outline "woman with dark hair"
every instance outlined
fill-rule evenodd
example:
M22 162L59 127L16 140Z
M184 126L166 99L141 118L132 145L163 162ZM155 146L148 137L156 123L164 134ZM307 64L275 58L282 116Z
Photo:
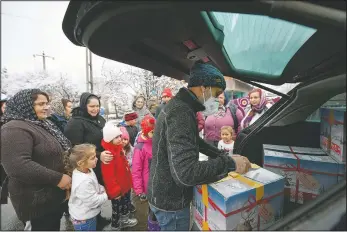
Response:
M241 110L236 107L233 113L231 107L226 104L225 96L224 92L218 96L219 103L219 107L217 112L213 115L209 116L205 119L204 132L204 140L209 143L217 147L218 143L221 139L220 136L221 128L224 126L231 126L235 132L238 132L240 128L239 126L241 121L243 117ZM232 138L234 139L237 137L235 136Z
M51 102L51 114L49 118L63 133L65 128L70 117L72 105L72 103L70 100L66 99L59 99L61 100L56 99Z
M101 173L101 166L100 161L106 164L110 162L113 158L112 154L108 151L105 151L101 145L101 142L103 138L103 134L102 130L104 127L106 122L104 118L99 115L100 109L100 102L99 97L93 94L85 92L81 94L80 101L80 105L72 110L72 117L68 122L65 128L65 132L66 137L70 140L73 146L76 145L86 143L92 144L96 146L96 153L98 160L96 167L94 171L100 184L104 185ZM98 230L101 230L104 225L105 227L105 219L100 216L100 213L97 218L98 222L97 223Z
M47 114L49 107L49 98L47 94L37 89L27 89L19 92L7 102L6 110L1 120L4 124L1 129L1 147L2 163L8 176L8 189L11 201L18 217L26 226L26 229L51 231L60 231L60 220L62 216L62 204L66 199L66 194L65 190L71 188L71 178L64 174L63 152L69 149L71 145L69 141L57 127L49 120L47 120Z

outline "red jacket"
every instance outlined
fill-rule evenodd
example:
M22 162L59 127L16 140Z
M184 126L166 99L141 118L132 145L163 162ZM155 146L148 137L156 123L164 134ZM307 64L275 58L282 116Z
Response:
M202 112L197 112L196 115L197 120L198 124L198 130L199 132L204 128L205 124L205 120L203 115Z
M122 149L121 145L116 146L111 143L106 143L103 139L101 144L105 150L110 151L114 157L112 161L110 161L108 165L101 162L101 170L106 192L109 198L109 199L113 199L130 191L132 187L132 182L131 171L127 160Z

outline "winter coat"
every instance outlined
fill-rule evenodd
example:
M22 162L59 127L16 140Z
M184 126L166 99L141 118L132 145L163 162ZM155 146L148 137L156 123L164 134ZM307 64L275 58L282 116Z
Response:
M203 115L202 112L197 112L196 115L197 120L198 124L198 129L199 133L202 129L204 129L205 124L205 120Z
M157 119L161 111L166 105L166 103L163 103L159 105L156 110L155 117Z
M134 146L136 137L137 137L138 132L138 128L136 126L132 126L127 125L123 126L125 127L129 135L130 140L129 138L129 140L131 145Z
M1 129L1 161L6 172L9 178L8 189L13 206L19 219L23 222L46 215L59 208L65 197L65 191L57 187L64 173L63 154L64 151L58 140L47 131L41 127L29 122L18 120L13 120L3 125Z
M96 117L91 117L82 109L80 108L84 103L86 106L88 98L93 95L86 93L87 94L82 94L80 102L80 107L76 108L72 111L72 118L68 122L65 128L64 133L66 137L70 140L73 146L76 145L86 143L92 144L96 146L96 154L98 158L97 166L94 170L100 184L103 185L103 181L101 176L100 163L101 163L100 159L100 155L104 150L101 145L101 141L103 137L102 130L106 122L104 118L99 115Z
M64 133L64 130L67 124L68 120L64 117L57 114L51 114L51 116L47 118L50 120Z
M214 115L208 116L205 120L204 135L204 139L207 141L218 143L221 139L220 135L221 133L221 128L224 126L231 126L234 130L235 131L234 121L229 108L227 106L226 111L224 117L220 118L218 118ZM243 114L242 114L241 110L238 109L236 112L236 116L239 121L238 131L242 130L241 129L241 123L240 123L243 118ZM233 139L237 138L236 137L236 134L234 134Z
M259 119L272 105L273 104L267 103L264 109L261 113L255 113L255 114L249 124L249 126L251 125ZM251 108L249 108L243 119L241 121L240 125L242 129L244 129L243 126L245 118L250 114L251 110Z
M132 186L132 180L130 168L122 147L121 145L116 146L110 143L106 143L103 139L102 141L102 145L104 149L109 151L113 154L113 159L107 164L101 163L101 167L102 175L104 182L104 186L109 199L113 199L119 196L123 196L131 190Z
M130 150L127 152L125 154L130 167L131 169L132 167L132 163L134 151L134 147L129 144L130 146Z
M153 116L149 110L144 106L142 109L133 108L135 109L133 109L137 114L138 115L136 127L137 127L138 131L141 130L141 126L140 126L142 119L143 121L144 116L149 114L150 115L153 117Z
M176 211L190 206L193 196L193 187L197 185L212 183L226 176L228 172L235 169L235 165L231 157L225 155L225 152L218 150L217 148L207 144L204 140L199 137L196 113L206 109L193 92L185 88L181 88L176 96L169 101L157 119L154 133L152 150L153 154L150 170L150 178L148 184L148 197L149 202L152 206L165 211ZM208 161L199 162L199 152L210 157Z
M149 171L150 165L152 158L152 139L148 138L149 139L143 139L143 137L139 135L134 151L132 166L132 170L133 188L137 196L138 195L142 193L148 194L147 193L147 188L149 176Z

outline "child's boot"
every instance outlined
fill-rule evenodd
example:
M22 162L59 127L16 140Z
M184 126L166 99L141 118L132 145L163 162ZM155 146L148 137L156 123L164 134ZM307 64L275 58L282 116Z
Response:
M137 225L138 224L138 220L134 218L129 218L130 213L129 213L125 215L121 215L120 220L120 224L121 228L133 227Z

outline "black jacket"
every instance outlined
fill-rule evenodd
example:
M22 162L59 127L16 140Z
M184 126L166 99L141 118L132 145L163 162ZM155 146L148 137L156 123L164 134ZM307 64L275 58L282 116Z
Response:
M172 99L167 104L160 114L156 122L156 126L153 139L153 156L150 169L150 176L148 186L148 199L150 204L159 209L167 211L177 211L189 206L193 195L193 187L196 185L205 184L214 182L226 176L229 171L233 171L235 167L234 161L222 151L208 144L199 137L196 115L197 111L203 111L205 108L191 91L185 88L181 88L178 94ZM199 152L213 158L206 161L199 162Z
M131 146L134 146L135 140L137 136L139 131L138 130L136 126L132 126L127 125L123 126L125 127L129 135L130 141Z
M95 95L84 93L81 97L80 103L80 107L75 108L72 112L72 118L68 122L65 128L64 134L71 142L73 146L79 144L88 143L92 144L96 146L96 154L98 158L98 162L96 167L94 170L100 184L103 184L102 175L101 177L100 156L101 152L104 151L103 147L101 146L101 142L103 138L102 130L105 125L106 121L103 117L99 115L96 117L90 117L86 112L81 106L83 104L87 105L87 99Z
M157 119L159 115L162 110L166 105L167 104L163 103L159 105L156 110L155 117Z
M56 114L53 114L47 118L51 121L64 133L64 130L67 124L68 120L64 117L60 116Z

